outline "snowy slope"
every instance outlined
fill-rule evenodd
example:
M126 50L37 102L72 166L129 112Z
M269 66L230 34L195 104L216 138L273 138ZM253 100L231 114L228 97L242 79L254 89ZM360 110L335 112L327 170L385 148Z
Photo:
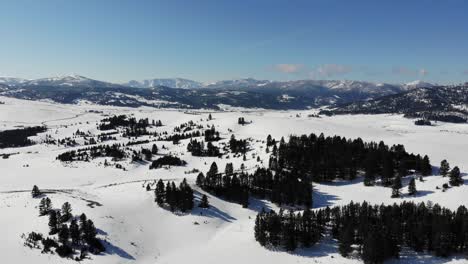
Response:
M38 216L37 206L40 200L30 198L30 189L34 183L42 189L50 189L56 193L48 194L56 208L66 201L71 202L74 214L85 212L95 223L101 238L106 240L107 253L84 260L84 263L199 263L208 264L221 262L230 264L247 263L362 263L358 260L342 258L338 253L336 242L326 236L322 242L310 249L297 251L293 254L263 248L253 238L254 217L262 207L277 209L275 205L253 198L248 209L209 195L210 209L196 209L189 215L175 215L157 206L152 192L146 192L143 187L156 179L179 180L185 177L193 185L197 174L186 172L194 168L206 172L213 160L223 169L227 162L233 162L236 169L243 162L240 157L228 159L193 157L185 152L187 140L183 140L178 146L168 142L157 142L158 146L165 145L168 149L161 152L176 154L188 162L188 166L148 171L148 164L139 165L127 161L121 163L126 167L126 171L103 166L104 159L96 159L89 163L76 162L66 166L54 158L67 149L62 147L39 144L29 147L10 149L1 149L0 153L18 153L0 161L0 230L6 239L0 241L0 251L8 263L76 263L53 255L43 255L37 250L30 250L22 245L21 234L33 231L47 232L47 218ZM86 104L78 105L62 105L53 103L29 101L0 97L5 104L0 106L0 130L21 126L44 124L49 127L49 131L36 137L39 142L47 133L59 138L70 136L78 129L98 133L95 124L105 115L122 114L133 115L137 118L161 119L165 126L156 128L156 131L171 131L174 127L190 120L201 122L206 125L215 125L226 142L230 135L228 128L239 138L251 138L261 141L270 133L275 139L292 134L320 133L350 137L361 137L365 140L383 140L388 144L404 143L407 151L429 155L433 164L437 165L442 159L447 159L452 166L458 165L462 172L467 172L468 126L458 124L440 123L432 127L414 126L412 121L399 115L350 116L346 115L320 118L307 117L315 110L303 111L284 111L242 110L219 112L211 112L213 120L207 121L208 112L145 108L121 108ZM436 188L449 180L436 175L427 177L424 183L416 183L421 195L413 198L405 196L399 199L390 199L390 189L379 187L364 187L360 179L350 183L315 184L314 189L314 208L365 200L374 203L393 203L405 200L424 201L430 200L452 209L462 205L467 206L468 185L442 192ZM464 258L441 259L402 251L402 259L390 263L467 263ZM254 152L259 155L264 164L269 160L261 142L254 142ZM246 168L253 169L259 164L249 153ZM236 120L241 116L253 122L249 126L239 126ZM119 138L117 142L127 142L128 139ZM204 192L194 187L197 192L196 196ZM102 206L89 206L97 203ZM465 183L468 178L464 173Z

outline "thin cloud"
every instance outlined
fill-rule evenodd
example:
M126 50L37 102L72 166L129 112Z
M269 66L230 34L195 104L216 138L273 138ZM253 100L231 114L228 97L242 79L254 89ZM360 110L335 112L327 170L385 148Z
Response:
M353 71L352 67L346 65L334 64L323 64L325 65L321 65L315 69L311 72L308 74L313 78L331 78L329 77L344 75L349 73Z
M274 69L279 72L286 73L297 73L301 71L304 67L304 65L302 64L276 64L275 66L274 64Z

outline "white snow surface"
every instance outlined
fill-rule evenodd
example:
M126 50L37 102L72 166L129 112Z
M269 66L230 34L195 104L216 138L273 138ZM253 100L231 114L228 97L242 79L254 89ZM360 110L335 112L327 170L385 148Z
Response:
M82 263L201 263L205 264L218 263L234 264L243 263L363 263L358 259L343 258L338 254L336 242L327 236L318 244L309 249L301 249L291 253L263 248L254 239L253 227L256 214L263 207L277 209L276 205L252 198L248 209L208 194L211 209L196 209L188 215L177 215L155 205L153 192L144 191L145 183L152 182L157 179L181 181L185 177L196 191L197 198L203 192L194 185L196 173L184 173L195 168L203 172L207 171L212 161L216 161L221 170L227 162L232 162L237 169L243 161L252 171L259 163L250 155L257 152L265 165L269 162L262 141L270 134L277 139L293 134L321 133L378 141L383 140L388 144L404 144L407 151L428 155L433 165L438 165L442 159L447 159L452 167L458 165L464 174L465 185L443 192L436 188L449 180L438 175L426 177L425 182L417 182L419 196L390 199L391 189L380 187L364 187L360 178L353 182L336 182L328 184L314 184L314 208L344 204L351 201L392 204L405 200L432 201L454 210L461 205L468 206L467 172L468 168L468 125L440 123L430 127L413 125L413 121L398 115L371 115L339 116L316 118L307 116L315 111L269 111L265 110L245 111L238 109L221 112L210 112L214 120L208 121L208 111L156 110L152 108L122 108L87 104L69 105L21 100L1 97L0 114L0 130L10 129L18 126L47 125L48 131L32 138L40 143L47 133L56 138L71 136L78 129L97 134L96 123L106 115L121 114L133 115L138 118L160 119L164 125L155 130L171 132L175 126L191 120L207 125L215 125L226 142L230 138L229 128L239 138L255 138L254 150L250 152L245 163L240 157L228 159L192 157L186 150L187 139L176 146L169 142L157 142L158 147L165 145L168 149L160 152L176 154L188 162L187 166L167 169L148 170L148 164L121 163L127 171L103 166L104 159L95 159L89 163L79 162L64 164L54 159L57 155L71 149L52 145L39 144L21 148L0 149L0 153L18 153L6 159L0 159L0 230L3 238L0 242L1 258L8 263L76 263L71 260L24 247L21 235L33 231L48 234L47 217L38 217L39 199L31 198L30 191L34 183L42 189L57 190L52 194L47 194L58 209L64 201L70 202L75 216L83 212L94 221L101 239L106 240L107 253L91 256ZM403 249L401 258L387 263L468 263L462 256L445 259L409 252ZM237 119L241 116L252 123L245 126L237 125ZM103 206L88 206L91 202L97 202ZM119 143L128 141L118 138Z

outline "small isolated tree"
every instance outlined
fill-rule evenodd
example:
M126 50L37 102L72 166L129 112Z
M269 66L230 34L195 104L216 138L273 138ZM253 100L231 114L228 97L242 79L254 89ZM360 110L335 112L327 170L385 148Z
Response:
M150 191L151 189L150 184L147 184L146 187L146 191Z
M40 196L41 194L41 193L37 185L34 185L32 189L32 190L31 194L33 198L36 198Z
M201 201L199 205L200 208L209 208L209 202L207 196L204 194L202 197Z
M450 185L454 186L458 186L462 184L463 184L463 179L461 177L460 171L458 167L456 166L451 170L450 175L450 179L449 181Z
M212 115L210 114L209 113L208 120L212 120Z
M413 177L410 181L408 188L408 193L411 195L415 195L417 192L415 180Z
M401 178L399 175L394 178L392 186L392 198L396 198L400 196L400 190L402 187Z
M450 170L450 167L448 162L445 159L441 161L441 163L439 172L443 177L447 176Z

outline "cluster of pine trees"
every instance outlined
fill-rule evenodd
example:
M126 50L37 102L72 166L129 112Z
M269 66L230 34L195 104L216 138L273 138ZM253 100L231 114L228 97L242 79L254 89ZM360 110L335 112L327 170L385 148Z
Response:
M63 162L84 161L88 161L95 158L100 157L110 157L115 160L123 160L126 156L125 150L121 149L124 147L120 144L113 144L111 145L102 145L89 147L76 150L68 151L60 154L55 158Z
M219 147L215 146L212 142L208 142L206 145L206 149L205 147L205 143L203 141L199 141L196 139L191 139L189 143L187 145L187 151L191 153L194 156L217 157L221 155Z
M34 127L28 127L9 130L0 131L0 148L19 147L28 146L34 144L28 137L34 136L39 133L43 133L48 129L44 126L36 126Z
M151 169L155 169L160 168L164 166L182 166L186 165L186 162L175 156L167 155L153 161L149 168Z
M227 164L225 169L224 174L219 172L217 164L213 162L210 167L209 171L206 173L206 177L202 172L197 176L196 183L199 187L208 192L213 193L216 195L221 196L228 200L234 201L241 204L244 208L248 207L249 201L248 174L242 173L239 174L234 172L233 166L232 162Z
M445 159L441 161L440 169L439 173L444 177L449 177L449 181L450 185L454 186L458 186L462 185L464 181L463 180L461 176L460 170L457 165L452 169L450 171L450 166L448 162Z
M211 128L205 130L204 134L204 138L206 142L208 142L217 141L221 139L219 135L219 133L215 128L213 124L211 127Z
M32 248L42 248L42 253L49 253L54 247L56 253L62 257L71 257L76 251L80 251L80 256L75 260L83 260L88 252L98 254L106 250L99 239L96 237L97 231L92 220L88 219L84 213L77 217L73 216L71 206L67 201L63 204L60 210L54 209L52 205L52 201L47 197L43 197L39 204L39 215L44 216L48 215L49 219L48 224L50 237L44 237L41 233L31 232L26 238L25 245ZM36 192L35 187L32 192Z
M331 234L338 242L340 255L346 256L359 254L365 263L381 263L390 258L398 258L402 247L409 248L417 252L426 252L445 257L458 253L468 253L468 211L464 206L460 206L456 211L452 211L437 204L427 203L416 204L412 202L404 202L400 204L373 206L365 202L361 204L352 202L348 205L316 210L312 212L308 209L296 214L289 212L289 214L262 211L257 217L254 230L256 239L261 245L280 247L290 251L298 247L307 247L313 245L325 234L325 230L330 230Z
M176 133L169 135L164 135L166 136L161 135L158 139L158 141L171 141L176 144L178 144L180 140L188 139L190 138L203 136L202 135L200 131L194 131L192 132L180 133Z
M158 152L158 148L156 144L153 144L151 148L151 149L144 148L142 147L140 151L134 150L133 151L132 157L132 161L143 161L141 160L151 161L153 157L154 154L155 156Z
M114 115L114 116L101 120L98 126L98 130L109 130L116 129L119 127L126 127L126 133L129 133L128 136L133 136L129 134L135 133L146 132L146 128L152 126L158 126L156 127L162 126L161 120L153 120L150 122L148 118L139 119L139 120L133 117L128 117L125 115L120 115L118 116Z
M364 143L361 138L353 140L338 136L330 137L325 137L322 133L318 136L311 134L309 136L305 135L299 136L291 136L288 143L282 138L278 147L273 144L272 153L270 157L269 166L273 171L280 171L289 170L306 176L307 181L326 182L334 180L338 178L351 180L355 178L359 171L363 171L365 176L364 185L373 185L379 176L384 186L390 186L394 177L397 176L403 177L407 175L412 171L418 172L424 176L431 174L432 168L428 157L417 155L407 153L403 145L394 145L390 147L386 145L382 141L378 143L374 142ZM267 138L267 143L272 141Z
M307 208L301 213L294 214L291 210L289 213L285 213L281 208L278 214L273 210L267 212L263 210L256 216L254 231L256 240L263 246L280 247L288 251L293 251L299 247L310 247L319 241L323 234L326 220L323 211L314 212Z
M248 144L247 140L237 140L233 134L230 139L229 142L229 147L232 153L240 153L245 154L248 150Z
M169 182L169 180L165 186L161 179L157 182L156 187L154 191L155 195L155 201L158 205L162 207L167 206L173 212L177 210L182 212L186 212L192 210L194 206L194 197L192 188L190 187L185 178L184 178L177 188L174 182ZM147 190L151 190L149 185L147 185Z

